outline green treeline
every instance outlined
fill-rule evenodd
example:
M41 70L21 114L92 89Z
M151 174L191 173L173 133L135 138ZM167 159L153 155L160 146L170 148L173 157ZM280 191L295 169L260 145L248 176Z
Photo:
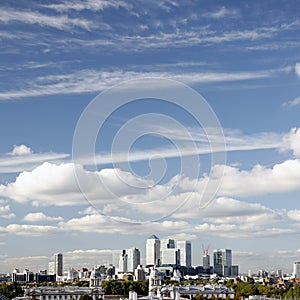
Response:
M102 282L102 286L104 290L105 295L121 295L128 296L129 292L129 291L133 291L137 292L138 295L147 295L148 293L148 282L147 280L143 281L122 281L110 280L108 281L104 281Z
M12 282L14 283L2 283L0 286L0 294L1 294L11 299L18 296L22 296L24 291L23 290L20 285L16 282Z
M229 280L225 285L229 288L233 288L235 292L235 299L237 300L242 298L243 297L247 297L251 295L265 295L266 297L279 298L288 298L286 299L293 298L300 299L300 285L296 284L292 287L287 290L286 290L282 288L277 288L271 285L265 285L258 283L248 283L244 282L234 283L233 280Z

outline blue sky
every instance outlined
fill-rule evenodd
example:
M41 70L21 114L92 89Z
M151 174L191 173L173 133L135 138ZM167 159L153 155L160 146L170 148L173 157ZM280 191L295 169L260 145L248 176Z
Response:
M300 167L300 134L299 123L300 101L299 4L295 1L238 1L157 1L88 0L84 1L3 1L0 6L0 141L0 242L1 272L10 272L15 267L36 269L45 268L53 253L59 251L65 253L65 268L107 262L107 249L118 249L134 246L140 248L144 257L145 239L150 235L193 240L193 264L201 264L201 244L211 244L211 248L232 248L234 263L239 263L242 271L262 269L292 271L292 263L300 257L299 237L300 217L299 197ZM206 102L218 119L226 141L227 153L226 164L213 164L205 131L192 115L203 109ZM90 154L72 161L74 134L85 109L91 123L106 119L95 140L96 166L90 163ZM205 98L193 103L195 110L189 111L159 99L151 99L151 92L165 92L171 98L176 96L178 84L165 80L175 80L192 88ZM131 92L142 91L146 97L117 108L110 117L105 114L113 105L115 96L129 94L126 84L131 79ZM212 202L204 209L199 209L199 200L208 180L221 184ZM111 148L119 140L132 146L128 157L124 147ZM98 94L108 90L113 94L110 99ZM116 165L111 162L110 153L116 154ZM216 134L216 143L222 145L222 137ZM157 78L150 85L144 78ZM98 103L97 110L90 109L92 103ZM188 96L182 103L192 101Z

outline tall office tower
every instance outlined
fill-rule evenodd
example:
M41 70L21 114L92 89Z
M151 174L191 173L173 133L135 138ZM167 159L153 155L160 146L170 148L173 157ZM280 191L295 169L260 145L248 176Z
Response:
M214 272L218 275L223 276L227 276L231 274L232 261L232 257L231 250L229 249L218 249L213 251L214 267Z
M300 260L299 262L295 262L293 266L293 277L296 278L300 278Z
M140 253L139 249L135 248L131 248L126 250L127 258L127 272L134 272L138 265L140 265Z
M54 256L54 271L57 277L58 276L62 276L63 274L63 255L60 253L56 253Z
M161 250L168 249L174 249L176 245L175 242L175 240L171 239L162 239L160 242L160 248Z
M175 248L169 248L161 250L161 265L164 266L172 266L176 267L180 266L180 250Z
M207 271L208 270L210 270L210 257L208 253L206 251L203 256L203 269Z
M176 245L174 240L172 239L162 239L160 245L160 253L161 265L166 265L179 266L180 264L180 251L176 248L175 247Z
M111 250L111 261L109 262L113 263L111 264L117 267L119 265L119 261L121 254L122 256L123 251L121 250Z
M154 235L153 235L149 237L146 242L146 266L150 266L159 265L160 263L160 241L158 237Z
M183 266L187 267L191 267L191 242L189 241L177 241L176 244L178 250L179 248L180 252L180 265Z
M48 264L48 274L50 275L54 275L55 273L55 266L54 261L50 262Z
M126 253L126 250L123 250L121 256L120 254L119 263L119 272L122 273L126 273L128 271L127 260L128 262L128 257Z

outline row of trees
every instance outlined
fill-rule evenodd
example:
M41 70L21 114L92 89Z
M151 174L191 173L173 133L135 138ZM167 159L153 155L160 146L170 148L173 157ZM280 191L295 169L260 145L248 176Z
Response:
M16 282L15 282L7 284L8 283L2 283L0 286L0 294L1 294L11 299L15 297L23 295L23 291L24 292L20 285Z
M128 295L129 291L133 291L137 292L138 295L147 295L148 291L148 282L147 280L143 281L122 281L111 280L107 281L102 281L102 286L106 295Z
M268 297L277 298L293 298L300 299L300 285L296 284L288 289L288 290L281 288L277 288L271 285L264 285L257 283L248 283L244 282L234 283L233 280L229 280L225 285L229 288L233 288L235 292L235 297L236 299L240 299L243 297L247 297L251 295L264 295Z

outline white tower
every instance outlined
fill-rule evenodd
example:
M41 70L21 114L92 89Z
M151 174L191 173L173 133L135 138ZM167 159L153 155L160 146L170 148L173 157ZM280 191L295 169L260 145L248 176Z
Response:
M158 237L154 235L153 235L149 237L146 242L146 265L154 266L160 264L160 241Z
M135 248L131 248L126 250L127 256L127 272L131 272L133 273L140 263L140 253L139 249Z
M180 251L180 265L183 266L187 267L191 267L192 263L191 262L191 242L189 241L177 241L176 246L177 244L177 247Z
M120 273L124 273L128 272L128 257L126 253L126 250L123 250L122 254L120 255L119 262L119 271Z
M293 277L296 278L300 278L300 260L299 262L295 262L293 266Z

